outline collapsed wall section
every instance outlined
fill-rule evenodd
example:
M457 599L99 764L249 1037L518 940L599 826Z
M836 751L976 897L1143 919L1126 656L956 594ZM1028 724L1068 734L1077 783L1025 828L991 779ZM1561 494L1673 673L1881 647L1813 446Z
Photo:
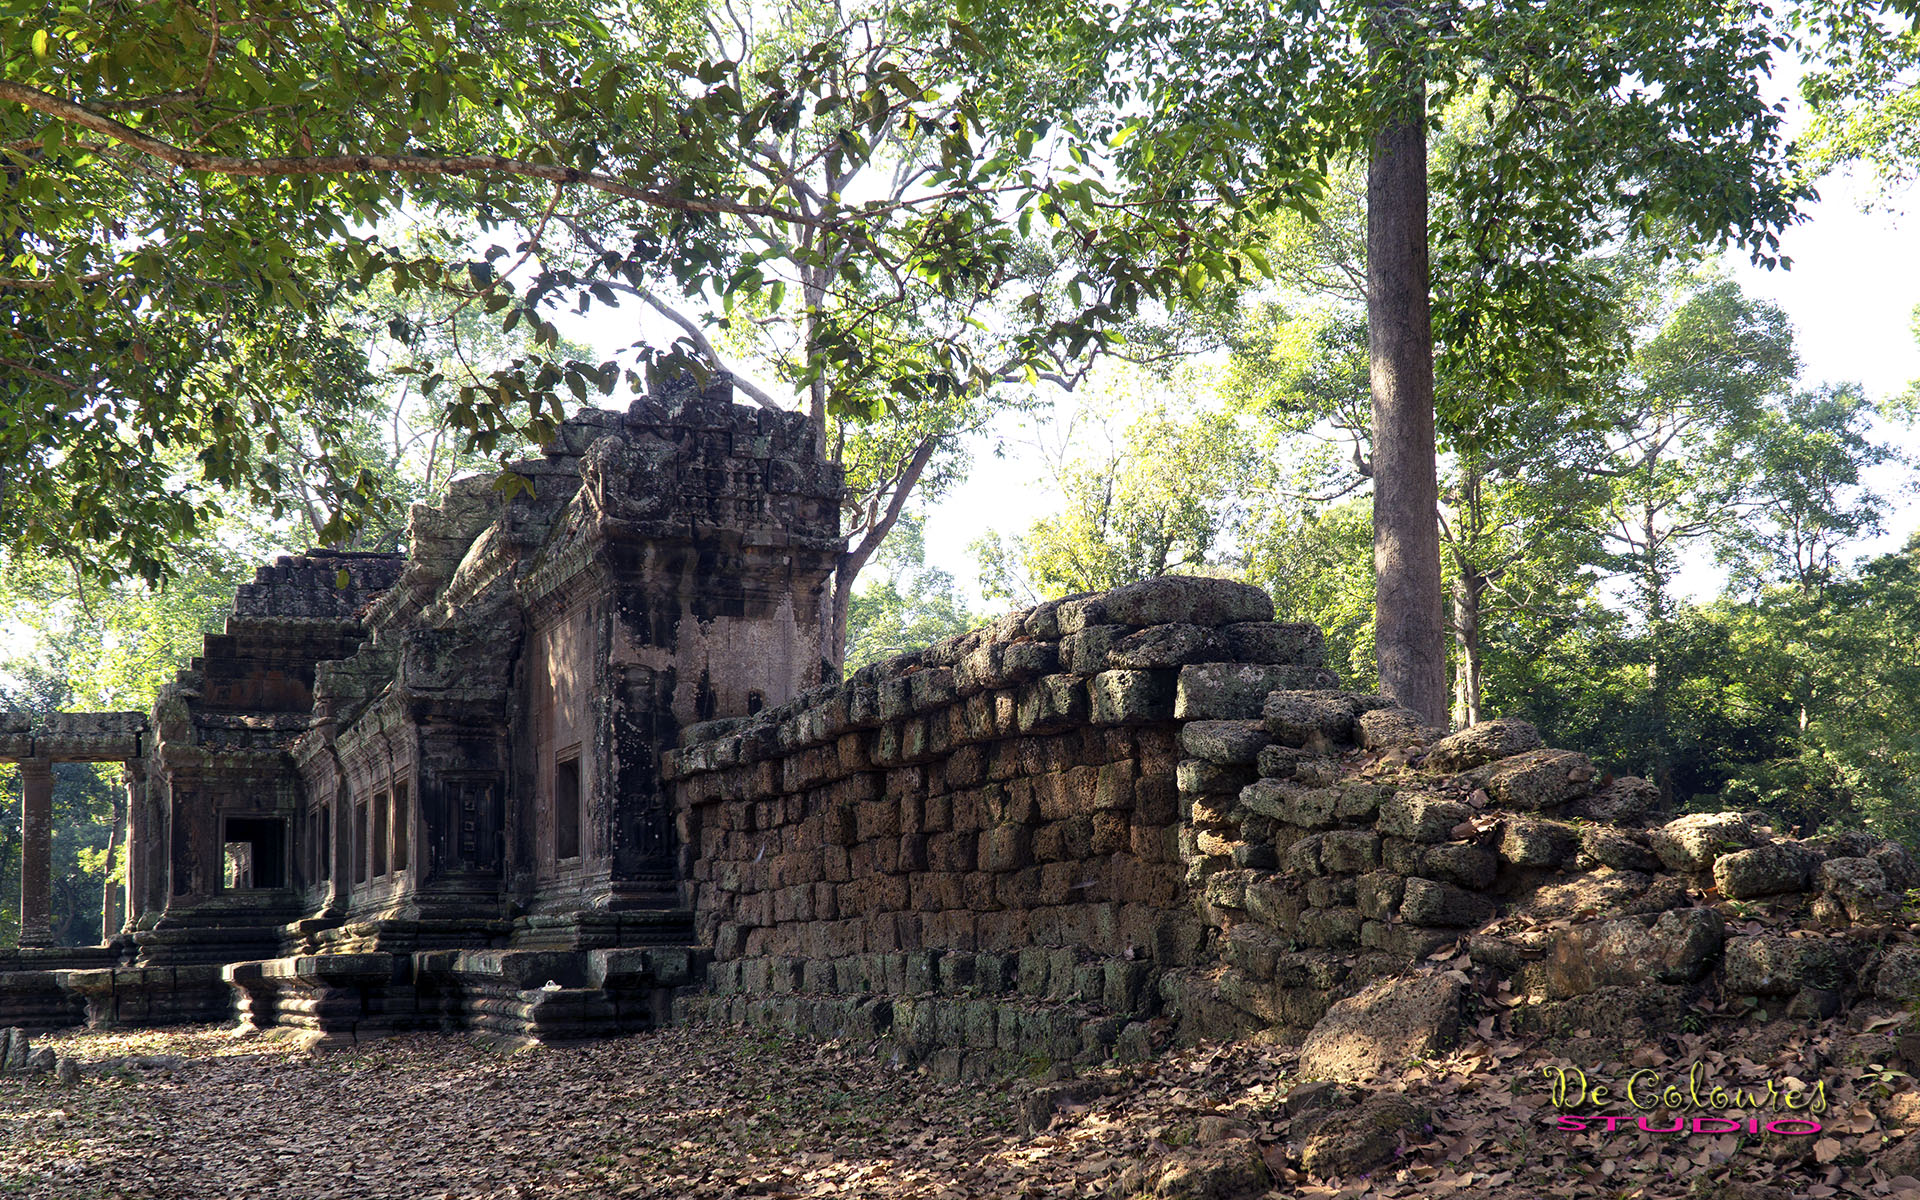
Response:
M1257 589L1223 580L1162 577L1096 596L1043 604L751 717L692 726L663 766L674 787L683 870L700 942L714 949L707 993L679 1001L682 1017L774 1025L829 1036L891 1036L902 1052L990 1066L1014 1059L1102 1056L1162 1012L1162 973L1207 961L1207 932L1191 897L1179 775L1183 723L1254 711L1273 688L1331 687L1318 629L1272 622L1272 601Z
M1495 1019L1506 1033L1635 1040L1710 1015L1820 1019L1858 1002L1910 1002L1920 990L1920 945L1901 897L1920 877L1905 848L1858 831L1804 839L1780 834L1763 812L1661 813L1659 790L1646 780L1604 774L1584 754L1548 748L1527 722L1495 719L1446 736L1379 698L1338 692L1275 692L1258 720L1185 725L1195 894L1219 955L1207 1035L1274 1027L1304 1038L1303 1071L1357 1079L1438 1048L1469 1020Z
M1013 614L990 627L869 669L758 717L694 726L669 757L689 905L714 959L704 989L676 1000L676 1015L875 1043L949 1074L988 1074L1017 1064L1143 1054L1164 1038L1228 1038L1264 1031L1304 1041L1303 1061L1314 1074L1354 1078L1393 1068L1492 1016L1506 1032L1637 1038L1702 1013L1820 1018L1857 1002L1900 1003L1920 994L1920 928L1901 899L1920 872L1902 847L1857 832L1808 839L1780 835L1761 813L1665 814L1652 783L1603 773L1584 754L1548 748L1525 721L1492 720L1449 735L1381 697L1336 690L1314 629L1273 623L1265 595L1221 580L1162 579Z

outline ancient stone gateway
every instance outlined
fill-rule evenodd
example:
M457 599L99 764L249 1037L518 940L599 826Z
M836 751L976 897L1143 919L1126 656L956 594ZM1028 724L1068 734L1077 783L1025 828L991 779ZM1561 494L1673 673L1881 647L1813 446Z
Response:
M466 479L443 506L412 511L409 556L313 553L267 566L146 719L122 714L0 724L0 753L28 762L87 756L128 762L132 796L125 926L97 949L28 949L0 963L0 1026L232 1020L336 1043L407 1029L475 1029L535 1040L600 1035L676 1019L725 1021L876 1041L954 1074L1146 1051L1161 1037L1290 1030L1330 1075L1440 1044L1469 992L1495 976L1538 1002L1524 1013L1539 1028L1618 1011L1666 1021L1707 988L1819 1014L1863 996L1902 999L1920 985L1920 951L1898 914L1898 893L1920 881L1903 849L1868 838L1782 839L1751 814L1649 819L1653 789L1542 744L1522 722L1490 722L1445 738L1377 697L1338 691L1316 628L1279 623L1260 590L1220 579L1163 578L1015 612L986 627L828 682L820 650L841 485L799 416L735 406L725 383L571 417L540 458L516 465L531 493ZM1735 932L1715 898L1757 898L1831 937Z

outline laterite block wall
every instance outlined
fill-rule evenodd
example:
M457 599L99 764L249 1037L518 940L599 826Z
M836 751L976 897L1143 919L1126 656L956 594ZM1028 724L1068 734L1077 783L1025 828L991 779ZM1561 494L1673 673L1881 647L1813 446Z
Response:
M668 762L698 943L714 948L706 992L678 1002L682 1017L774 1026L827 1036L890 1037L901 1054L944 1057L950 1067L1105 1055L1118 1044L1145 1050L1146 1021L1164 1013L1167 971L1203 969L1211 954L1207 924L1189 886L1194 849L1180 792L1183 725L1202 720L1255 717L1273 689L1333 687L1318 629L1273 622L1271 600L1257 589L1221 580L1164 578L1015 613L987 627L854 673L846 682L750 717L692 727Z

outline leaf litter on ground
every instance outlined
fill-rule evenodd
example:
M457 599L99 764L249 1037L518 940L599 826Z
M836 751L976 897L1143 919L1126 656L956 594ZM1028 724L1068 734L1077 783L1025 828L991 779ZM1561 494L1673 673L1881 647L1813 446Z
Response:
M1888 1062L1897 1020L1859 1009L1824 1023L1731 1022L1630 1047L1583 1039L1520 1039L1480 1019L1457 1050L1411 1066L1389 1082L1432 1114L1426 1128L1403 1130L1394 1160L1357 1179L1310 1178L1299 1167L1301 1146L1283 1102L1299 1081L1296 1050L1260 1041L1172 1050L1147 1063L1082 1073L1113 1085L1054 1104L1047 1127L1023 1133L1020 1097L1047 1080L941 1082L923 1070L894 1068L866 1047L816 1043L726 1027L678 1028L589 1043L516 1048L465 1035L407 1034L321 1055L215 1028L67 1034L35 1039L92 1066L75 1085L44 1077L0 1079L0 1196L166 1200L285 1197L385 1200L564 1200L686 1197L731 1200L819 1197L1112 1197L1144 1189L1195 1156L1257 1158L1270 1182L1209 1195L1363 1197L1698 1197L1710 1178L1714 1200L1847 1196L1920 1200L1920 1179L1882 1169L1881 1158L1920 1128L1920 1087ZM1678 1078L1695 1059L1741 1084L1788 1077L1826 1080L1830 1104L1821 1138L1558 1132L1542 1071L1561 1066L1620 1081L1641 1068ZM133 1071L111 1063L169 1056L179 1061L166 1071Z

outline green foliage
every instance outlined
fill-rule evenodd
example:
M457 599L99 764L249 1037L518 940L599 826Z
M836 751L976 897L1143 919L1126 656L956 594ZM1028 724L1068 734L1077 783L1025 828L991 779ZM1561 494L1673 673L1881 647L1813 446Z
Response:
M15 418L0 433L9 460L30 463L0 504L0 530L15 549L59 554L108 574L129 563L150 579L165 573L174 539L197 531L222 488L290 506L279 448L307 440L327 509L350 516L378 485L351 450L355 371L314 370L340 293L383 280L397 298L438 291L534 344L475 383L447 383L447 421L466 449L504 454L550 435L564 404L708 361L696 329L674 347L635 346L612 361L587 362L561 348L552 313L666 288L735 317L795 316L801 336L785 373L812 393L822 439L827 412L862 422L900 406L969 395L1011 372L1045 372L1104 343L1135 309L1240 269L1216 252L1197 262L1172 246L1177 212L1133 215L1129 239L1107 235L1108 197L1091 160L1049 162L1032 129L1007 129L973 99L1018 71L971 23L930 0L850 11L820 4L747 15L697 4L509 0L179 5L141 0L110 7L20 5L0 16L0 282L11 303L0 337L0 380ZM1009 332L987 347L976 336L982 297L993 297ZM690 50L732 23L724 54ZM429 228L402 242L388 234L399 223ZM175 446L195 455L183 473L165 453Z
M1327 644L1327 664L1340 674L1343 687L1369 691L1378 685L1373 612L1374 579L1370 504L1364 499L1349 499L1327 506L1276 504L1265 523L1249 538L1247 580L1267 589L1274 599L1277 620L1313 622L1322 628Z
M1081 454L1056 466L1056 482L1067 499L1063 513L1037 519L1024 533L987 535L973 547L982 567L982 591L989 597L1028 605L1044 598L1109 589L1134 580L1170 573L1211 573L1223 568L1234 532L1244 523L1251 498L1258 493L1262 465L1252 437L1229 412L1188 409L1164 402L1150 406L1127 426L1119 444L1100 457Z
M1743 520L1720 544L1721 559L1733 568L1735 586L1753 588L1781 582L1805 591L1818 588L1839 570L1841 547L1881 532L1886 501L1863 483L1863 472L1892 463L1912 465L1897 449L1874 440L1873 421L1881 412L1857 385L1845 384L1795 391L1758 412L1735 455L1737 474L1746 481Z
M1793 7L1802 37L1800 51L1809 63L1800 88L1811 115L1806 141L1808 173L1819 174L1855 164L1865 165L1889 187L1911 182L1920 166L1920 29L1912 3L1851 0L1803 1Z
M911 514L905 514L872 563L880 573L852 596L848 619L848 639L845 667L848 671L911 650L920 649L946 637L965 631L980 621L968 608L950 573L926 565L923 521Z
M1920 668L1910 650L1920 635L1920 543L1834 575L1821 590L1776 585L1753 595L1678 606L1656 632L1632 629L1616 615L1594 610L1527 638L1524 631L1498 630L1488 685L1495 711L1536 721L1554 743L1582 749L1618 771L1650 775L1664 770L1676 801L1763 808L1791 827L1864 827L1912 842L1920 839L1920 740L1913 735L1912 713L1920 702ZM1649 671L1656 661L1674 682L1658 704Z
M1715 608L1748 671L1743 690L1770 710L1787 735L1779 754L1733 765L1726 795L1811 824L1862 825L1912 843L1920 841L1920 744L1912 716L1920 702L1920 664L1910 649L1920 642L1920 538L1902 552L1877 558L1813 591L1793 586L1770 588L1751 603L1723 601Z
M1639 3L1508 5L1485 3L1385 6L1362 1L1277 6L1222 0L1191 10L1136 9L1114 36L1152 99L1152 114L1115 159L1172 196L1213 189L1250 208L1292 208L1314 216L1333 176L1364 158L1399 78L1423 78L1444 139L1433 159L1431 245L1437 369L1444 375L1480 377L1482 392L1517 406L1534 383L1533 358L1512 330L1581 343L1607 323L1607 299L1582 260L1630 238L1656 235L1663 244L1740 244L1762 262L1774 262L1778 231L1808 194L1789 164L1782 117L1762 94L1763 79L1784 44L1784 27L1768 6L1687 0L1653 9Z

